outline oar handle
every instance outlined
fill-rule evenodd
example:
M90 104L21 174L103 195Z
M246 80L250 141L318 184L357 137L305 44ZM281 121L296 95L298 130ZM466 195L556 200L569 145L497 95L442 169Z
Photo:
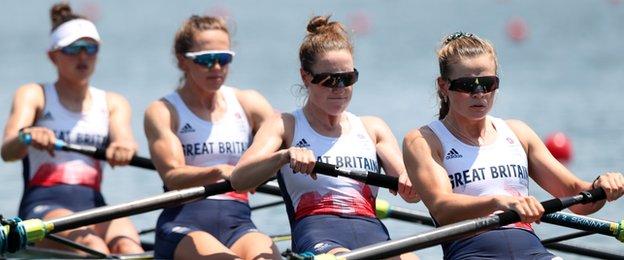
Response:
M99 160L106 160L106 151L103 149L91 146L86 146L73 144L69 144L63 141L64 140L57 139L54 145L56 150L76 152L89 156ZM130 159L129 165L142 168L147 169L155 170L155 167L150 159L135 155ZM32 142L32 136L27 133L20 133L18 137L23 144L30 145Z
M556 198L545 201L541 203L545 210L544 214L548 214L556 212L569 207L576 204L584 204L598 201L606 198L606 194L602 188L597 188L579 193L578 195L568 197L560 198ZM519 215L515 211L509 210L502 213L496 214L499 216L501 225L502 226L514 223L520 221Z
M322 162L316 162L313 171L319 174L327 175L336 177L341 176L346 177L360 181L368 184L393 190L398 190L398 178L373 172L360 170L350 170L342 169L334 165Z

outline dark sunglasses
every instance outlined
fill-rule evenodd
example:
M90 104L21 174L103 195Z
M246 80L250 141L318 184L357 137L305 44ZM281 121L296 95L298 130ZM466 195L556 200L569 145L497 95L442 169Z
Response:
M454 91L473 94L479 92L488 93L498 89L499 83L499 78L496 76L484 76L480 77L464 77L452 80L450 80L450 85L449 90Z
M352 72L329 73L322 73L316 74L309 72L312 77L311 83L316 84L320 84L325 87L332 88L337 88L350 86L356 83L358 79L359 73L355 67Z
M99 46L97 43L93 43L88 41L80 40L77 41L67 46L60 48L61 52L67 55L77 55L82 51L84 50L88 55L93 55L97 54L99 50Z
M209 51L189 52L185 54L185 57L192 59L194 63L210 68L214 66L217 62L220 66L224 66L232 62L235 53L231 51L223 50L211 50Z

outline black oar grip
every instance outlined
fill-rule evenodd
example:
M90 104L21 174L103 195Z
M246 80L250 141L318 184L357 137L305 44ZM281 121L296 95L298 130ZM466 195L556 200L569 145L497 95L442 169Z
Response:
M139 167L141 168L155 170L155 166L154 165L150 159L138 156L134 155L136 156L133 156L129 164L133 166Z
M316 162L314 167L313 170L316 173L325 174L323 175L328 175L336 177L339 175L336 166L335 166L331 164L320 162Z
M369 172L367 178L366 183L369 184L390 189L396 191L398 190L398 178L396 177L385 175L382 174Z
M606 195L605 191L601 188L597 188L592 190L581 192L581 196L582 194L584 198L583 204L594 202L601 200L606 199Z

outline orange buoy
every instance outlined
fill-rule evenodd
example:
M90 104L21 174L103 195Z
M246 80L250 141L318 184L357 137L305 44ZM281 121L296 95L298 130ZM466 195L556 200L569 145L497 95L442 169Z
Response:
M560 132L554 132L547 137L545 141L546 146L550 152L555 158L561 162L567 162L571 160L572 156L572 145L570 140L564 133Z
M509 38L516 42L520 42L525 40L527 38L528 34L528 27L525 21L525 20L520 17L513 17L507 22L506 29L507 34Z

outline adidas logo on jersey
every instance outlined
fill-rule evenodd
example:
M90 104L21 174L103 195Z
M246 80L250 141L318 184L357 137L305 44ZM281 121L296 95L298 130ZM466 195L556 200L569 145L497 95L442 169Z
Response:
M463 156L457 152L453 147L447 154L445 158L447 160L455 158L462 158Z
M180 131L180 133L184 133L195 132L195 129L188 123L186 123L182 128Z
M302 139L294 145L297 147L310 147L310 145L306 140L302 138Z
M43 116L41 119L42 120L53 120L53 117L51 112L49 111L47 111Z

